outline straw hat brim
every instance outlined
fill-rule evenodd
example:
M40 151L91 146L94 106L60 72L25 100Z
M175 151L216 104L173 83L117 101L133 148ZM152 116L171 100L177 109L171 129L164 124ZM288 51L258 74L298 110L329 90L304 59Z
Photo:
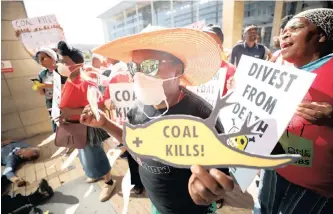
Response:
M171 28L169 29L164 29L131 35L117 39L94 49L93 52L94 53L110 58L125 62L131 61L132 53L135 50L148 49L166 52L173 55L181 60L185 64L184 74L187 81L192 85L199 85L211 80L219 69L222 59L222 52L213 38L207 34L195 29L179 28Z

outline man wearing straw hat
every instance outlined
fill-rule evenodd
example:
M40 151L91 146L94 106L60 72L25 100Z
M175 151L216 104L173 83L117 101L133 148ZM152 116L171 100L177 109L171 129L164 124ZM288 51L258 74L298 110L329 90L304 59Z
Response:
M134 89L139 102L128 114L129 123L134 125L146 123L160 116L177 114L190 115L202 118L207 118L212 110L208 103L191 92L180 86L180 78L184 76L188 84L199 85L211 79L219 69L222 58L221 51L214 40L207 34L194 29L178 28L168 29L157 27L148 27L144 32L130 36L120 38L95 49L94 52L100 55L128 63L129 70L134 80ZM182 214L186 213L195 214L211 213L216 207L215 201L223 198L225 191L233 190L233 179L227 175L229 169L212 169L208 171L199 166L192 166L190 170L175 168L150 159L137 160L142 165L139 169L142 182L152 203L152 213L175 214ZM122 141L122 128L108 119L101 113L101 119L97 122L88 105L81 115L81 123L91 126L103 128L120 142ZM218 120L216 127L219 132L223 132L223 127ZM151 168L164 169L157 172Z

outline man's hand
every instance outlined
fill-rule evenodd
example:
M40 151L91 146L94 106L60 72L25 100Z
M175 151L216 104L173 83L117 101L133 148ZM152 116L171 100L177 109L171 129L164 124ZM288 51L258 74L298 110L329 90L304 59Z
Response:
M296 111L296 114L313 124L320 125L325 125L332 126L333 122L332 123L333 118L332 114L333 108L332 110L332 105L329 104L324 102L313 102L309 103L300 103Z
M223 198L225 194L225 191L232 191L234 187L233 179L222 172L216 169L210 169L208 173L204 168L199 166L195 165L191 167L192 175L189 180L188 187L190 195L195 204L200 205L205 205L207 206L218 200Z
M80 123L85 125L88 126L98 128L103 128L107 120L105 113L101 111L99 111L100 116L100 120L98 121L95 117L95 116L90 107L90 105L87 105L84 109L81 115L80 119Z

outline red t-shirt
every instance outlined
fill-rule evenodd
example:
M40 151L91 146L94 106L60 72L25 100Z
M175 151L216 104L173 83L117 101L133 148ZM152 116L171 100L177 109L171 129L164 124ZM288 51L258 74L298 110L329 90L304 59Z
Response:
M294 115L287 130L288 130L288 135L284 134L279 140L287 153L292 154L300 154L304 157L296 163L275 170L284 178L293 183L314 191L324 196L333 198L333 128L326 126L320 126L309 123L302 118L296 115ZM326 63L312 72L317 74L315 79L308 92L305 96L303 100L307 102L326 102L333 106L333 58Z
M80 75L79 75L72 81L68 79L65 84L62 90L62 95L61 99L60 108L73 108L71 109L79 108L83 108L90 103L88 102L87 98L87 94L88 86L91 85L95 85L82 79ZM80 115L74 115L69 118L71 120L75 120L75 121L80 119ZM101 103L104 100L100 100Z

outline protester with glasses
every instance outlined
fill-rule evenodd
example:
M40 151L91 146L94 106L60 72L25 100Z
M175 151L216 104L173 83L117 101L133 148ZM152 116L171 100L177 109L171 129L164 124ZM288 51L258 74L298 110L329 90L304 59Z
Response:
M193 93L180 86L180 78L186 77L186 81L195 85L199 85L211 79L219 69L222 58L221 52L213 39L205 33L196 30L183 28L167 29L156 27L148 27L141 33L115 40L95 50L98 54L129 63L129 69L134 81L134 89L139 103L128 112L128 122L133 125L144 124L164 115L173 115L180 114L206 118L210 115L212 108L208 103ZM160 213L167 214L179 214L189 213L194 214L213 213L217 210L215 201L223 198L225 191L232 190L234 181L228 175L228 169L217 170L213 169L207 171L199 166L193 166L189 169L176 168L151 159L144 159L133 157L138 163L141 180L152 203L152 209L151 213L156 214ZM121 143L123 133L122 128L101 114L101 118L98 122L93 115L88 105L81 115L81 123L94 127L103 128ZM223 132L223 127L218 119L216 126L218 132Z
M68 79L63 89L62 94L60 108L62 113L58 121L62 122L79 123L80 115L85 105L89 103L87 99L87 94L88 86L92 84L92 83L86 80L82 71L82 67L84 60L82 53L78 50L74 48L70 48L65 42L61 41L58 45L62 63L68 67L67 73ZM100 201L105 201L110 198L116 184L111 177L111 167L103 147L103 141L109 138L109 136L104 130L88 127L87 132L87 145L82 149L78 149L79 153L79 157L87 178L86 183L92 183L104 178L105 184L100 195Z

